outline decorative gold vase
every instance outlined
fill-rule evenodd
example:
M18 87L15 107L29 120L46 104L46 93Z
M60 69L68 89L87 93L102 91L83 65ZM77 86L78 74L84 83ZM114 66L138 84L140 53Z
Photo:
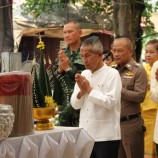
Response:
M33 108L34 117L37 121L38 119L38 121L35 128L37 130L49 130L54 128L53 125L53 123L49 121L49 119L54 117L55 112L55 108L49 107L45 107L41 108Z

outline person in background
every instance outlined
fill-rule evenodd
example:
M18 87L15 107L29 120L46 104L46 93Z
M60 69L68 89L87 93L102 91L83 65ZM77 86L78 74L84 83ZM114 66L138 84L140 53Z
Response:
M158 61L156 61L153 65L151 71L151 78L150 93L151 99L156 103L158 103ZM154 131L154 135L153 139L156 145L157 156L158 158L158 112L157 110L156 119Z
M61 49L58 53L58 56L53 67L53 72L59 81L60 86L58 87L62 87L64 94L63 98L62 109L59 109L59 124L57 125L64 126L78 126L79 120L79 110L74 110L70 105L70 98L73 91L74 86L75 82L75 74L77 73L81 73L85 68L81 59L80 54L80 49L81 41L80 37L82 33L82 31L80 25L77 21L72 20L65 23L63 29L63 33L64 39L68 46L65 50ZM57 90L54 90L54 93L57 93Z
M117 158L118 154L118 150L120 141L120 104L121 90L122 86L121 81L119 74L116 70L112 68L107 66L102 60L103 52L103 47L99 39L95 36L85 39L81 46L81 52L80 50L81 57L84 63L87 70L85 70L80 74L76 74L75 77L76 82L75 86L74 91L71 97L71 104L73 108L77 109L81 109L80 116L79 127L84 128L88 133L94 140L95 142L92 153L90 158Z
M151 70L151 77L150 92L150 96L153 101L158 104L158 60L155 62L154 63ZM154 131L154 135L153 137L154 141L156 144L157 158L158 156L158 111L157 111L155 124ZM155 44L155 48L158 54L158 39L157 41L157 47Z
M110 66L112 64L114 60L112 52L109 50L104 50L103 53L103 60L106 65Z
M153 141L153 136L155 124L157 110L158 108L158 104L157 104L151 100L150 95L150 77L151 69L153 65L153 64L157 59L158 61L158 40L152 40L148 42L145 47L145 58L146 62L144 65L144 67L147 73L148 79L148 87L146 96L144 101L141 105L142 109L142 116L144 119L145 124L146 128L145 139L145 145L144 158L152 158L156 156L156 147L154 142Z
M120 74L122 82L121 103L121 120L120 118L121 126L121 140L118 158L144 158L144 133L145 129L141 115L141 110L140 105L144 100L146 94L147 86L147 75L143 67L139 64L132 58L133 52L133 44L129 38L120 36L115 38L112 46L112 50L114 58L115 63L112 67L117 69Z

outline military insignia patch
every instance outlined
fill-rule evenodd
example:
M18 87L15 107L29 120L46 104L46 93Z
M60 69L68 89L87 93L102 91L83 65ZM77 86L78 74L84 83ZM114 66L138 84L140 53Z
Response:
M124 78L132 78L134 74L132 73L134 72L129 71L125 73L123 77Z

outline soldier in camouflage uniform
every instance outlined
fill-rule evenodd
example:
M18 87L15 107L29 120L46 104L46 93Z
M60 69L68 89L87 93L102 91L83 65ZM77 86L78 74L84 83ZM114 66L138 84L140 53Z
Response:
M63 99L61 107L59 110L59 125L62 126L78 126L79 120L79 112L78 110L74 110L70 105L70 98L73 91L74 86L75 82L75 78L74 77L76 73L81 73L81 71L85 69L80 56L80 49L81 41L80 37L82 33L82 31L78 22L74 21L68 21L64 26L63 31L64 35L64 39L68 46L65 50L60 50L58 54L58 58L57 58L53 67L53 70L54 74L59 81L60 82L58 82L63 90ZM55 89L53 93L56 93Z

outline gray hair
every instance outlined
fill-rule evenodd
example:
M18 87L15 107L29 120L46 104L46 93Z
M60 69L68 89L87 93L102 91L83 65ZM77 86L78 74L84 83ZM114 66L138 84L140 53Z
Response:
M103 53L103 46L101 42L97 36L92 36L88 38L83 41L81 47L84 46L92 46L92 52L94 53L98 53L99 52Z

